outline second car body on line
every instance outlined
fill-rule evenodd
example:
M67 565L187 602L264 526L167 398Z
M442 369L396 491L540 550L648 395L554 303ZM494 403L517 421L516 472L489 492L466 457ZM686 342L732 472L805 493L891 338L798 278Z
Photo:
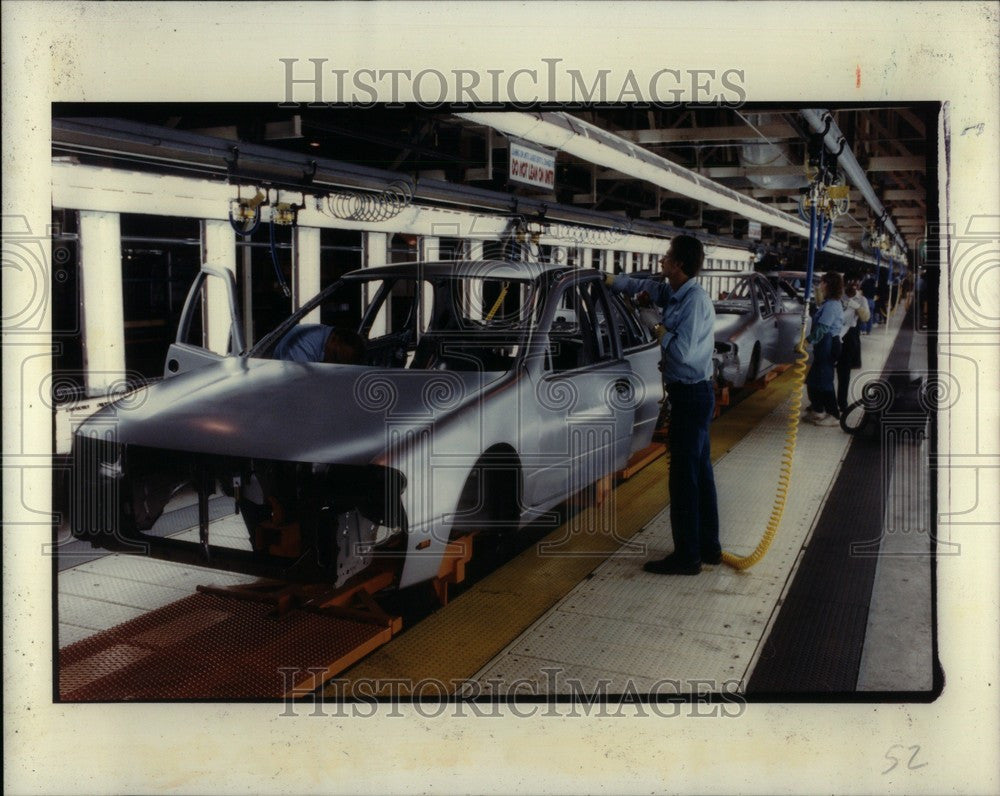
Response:
M776 366L793 363L802 325L802 302L789 295L780 295L766 276L758 271L739 274L735 285L724 297L714 302L716 314L715 330L717 367L720 381L724 384L739 387L754 381Z

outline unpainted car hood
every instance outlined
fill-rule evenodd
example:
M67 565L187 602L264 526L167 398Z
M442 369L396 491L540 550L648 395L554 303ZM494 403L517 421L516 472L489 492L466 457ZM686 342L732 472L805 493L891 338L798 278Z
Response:
M305 363L232 357L145 387L100 410L81 425L81 431L100 432L113 428L118 442L165 449L291 461L360 464L371 462L385 450L390 427L396 439L409 430L424 428L478 396L484 387L507 374L421 370L378 370L360 366Z

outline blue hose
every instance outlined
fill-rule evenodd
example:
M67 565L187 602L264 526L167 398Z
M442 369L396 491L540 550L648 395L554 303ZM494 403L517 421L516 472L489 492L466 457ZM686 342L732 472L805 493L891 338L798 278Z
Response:
M259 207L256 208L252 224L249 228L245 228L234 219L231 207L229 213L229 220L232 227L236 233L245 237L249 237L258 227L260 222L261 216Z
M812 285L815 257L817 238L820 219L818 219L815 206L810 206L810 232L808 245L806 278L805 291L805 306L808 307L812 292Z
M834 223L832 217L826 221L825 230L822 237L822 241L818 248L819 251L824 250L828 242L831 235Z
M283 294L287 297L291 297L291 292L283 276L278 262L275 237L275 224L273 216L269 223L270 235L270 251L272 263L275 271L276 276L282 289Z

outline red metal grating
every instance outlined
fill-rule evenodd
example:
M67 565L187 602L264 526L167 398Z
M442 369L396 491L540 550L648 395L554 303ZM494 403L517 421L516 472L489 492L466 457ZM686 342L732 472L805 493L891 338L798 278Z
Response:
M280 698L288 692L305 693L390 639L391 629L302 610L291 610L281 616L272 616L273 605L198 593L66 647L59 652L59 697L68 702L196 699Z

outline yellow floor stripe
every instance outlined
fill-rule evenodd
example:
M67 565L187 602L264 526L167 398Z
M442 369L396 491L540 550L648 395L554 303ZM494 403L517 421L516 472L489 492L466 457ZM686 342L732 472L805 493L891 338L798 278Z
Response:
M413 684L427 678L446 684L469 678L555 604L631 536L660 512L667 502L667 459L661 457L615 489L614 500L617 534L609 534L608 506L586 508L542 541L559 540L559 548L543 556L535 544L451 602L343 674L338 679L351 683L361 679L401 679ZM786 400L793 386L790 370L731 408L711 425L713 462L725 454L778 405ZM341 686L331 686L326 693L335 698Z

